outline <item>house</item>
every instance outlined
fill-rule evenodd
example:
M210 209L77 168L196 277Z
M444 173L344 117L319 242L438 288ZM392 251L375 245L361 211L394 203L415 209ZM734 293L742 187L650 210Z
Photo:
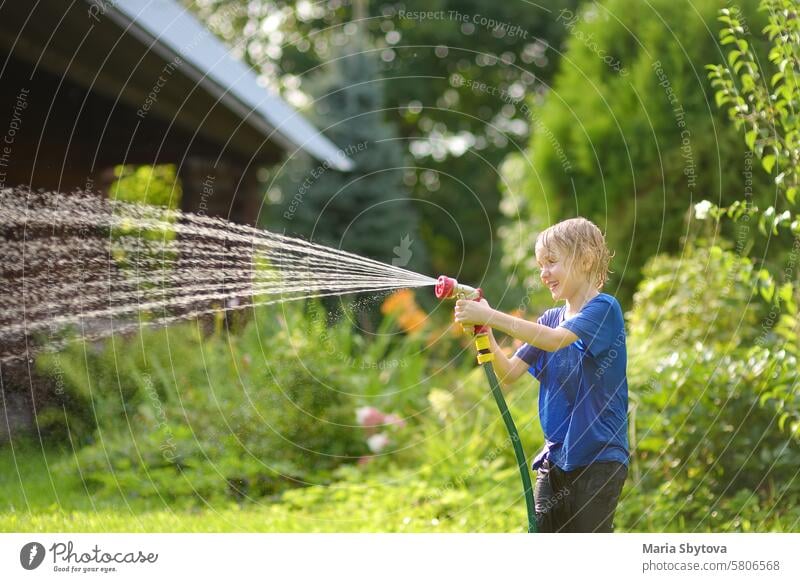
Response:
M183 186L182 210L221 216L243 223L255 224L262 202L256 176L259 168L276 164L287 156L309 155L342 171L352 167L346 155L279 97L260 85L254 71L232 57L228 48L175 0L40 0L36 2L5 2L0 9L0 45L4 58L0 59L0 111L5 112L6 128L0 119L0 133L5 133L0 151L0 187L22 185L65 192L77 189L106 191L113 180L113 167L122 164L176 164Z

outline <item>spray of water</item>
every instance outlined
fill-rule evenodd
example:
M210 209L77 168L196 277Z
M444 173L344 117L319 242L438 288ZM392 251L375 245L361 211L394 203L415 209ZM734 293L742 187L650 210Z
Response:
M0 261L3 271L0 283L0 363L7 363L43 349L58 349L76 337L93 340L146 327L162 326L205 314L308 298L434 285L436 280L395 266L303 240L210 217L156 207L126 203L83 192L67 194L34 192L22 189L0 190Z

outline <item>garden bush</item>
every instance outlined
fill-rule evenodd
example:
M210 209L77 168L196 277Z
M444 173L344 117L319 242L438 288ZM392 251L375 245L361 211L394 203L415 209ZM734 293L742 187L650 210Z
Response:
M609 284L626 309L641 277L641 269L648 258L657 253L677 253L681 248L687 208L704 198L723 203L732 202L749 186L756 204L771 200L769 178L756 172L746 173L746 152L735 128L728 125L725 113L714 110L714 90L705 80L705 64L719 60L720 50L715 34L718 0L632 2L625 0L586 3L579 11L564 10L553 14L558 24L567 30L566 51L544 103L532 102L532 131L526 158L512 158L503 169L515 187L504 193L504 212L516 221L503 237L506 256L515 258L512 265L531 287L537 271L532 250L536 234L551 224L579 214L598 223L615 255ZM752 29L757 30L766 19L757 10L757 0L738 2ZM756 38L752 43L758 54L766 54L765 43Z
M756 530L766 511L774 512L779 520L786 507L799 499L793 484L800 458L794 412L797 406L785 397L785 384L796 382L796 358L784 349L784 338L768 324L771 314L782 312L780 307L762 301L760 272L748 261L721 247L698 241L698 246L689 245L681 258L655 257L647 263L629 320L629 370L635 455L632 489L622 504L622 521L627 528L638 529L644 519L654 531L721 530Z
M356 422L356 409L374 405L403 417L418 409L428 395L422 382L434 365L424 352L427 335L406 334L390 316L373 338L354 332L348 316L333 324L319 304L260 307L240 332L224 331L220 314L217 331L208 336L194 322L93 345L77 345L61 353L41 357L39 364L43 371L62 376L68 408L42 411L53 432L68 430L76 446L84 445L77 453L83 477L95 490L176 502L225 496L242 499L278 493L287 487L330 482L332 469L370 455L363 427Z

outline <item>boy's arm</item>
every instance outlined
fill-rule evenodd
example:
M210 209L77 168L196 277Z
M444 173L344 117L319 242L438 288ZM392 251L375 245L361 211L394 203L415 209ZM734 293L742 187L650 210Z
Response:
M572 332L562 327L551 328L547 326L512 316L492 309L487 323L491 327L538 348L551 352L556 351L577 341L578 336Z
M457 300L455 310L455 320L463 325L487 325L504 333L541 349L552 352L569 345L577 340L578 336L572 332L562 327L553 328L506 314L491 308L484 299L479 302L468 300Z

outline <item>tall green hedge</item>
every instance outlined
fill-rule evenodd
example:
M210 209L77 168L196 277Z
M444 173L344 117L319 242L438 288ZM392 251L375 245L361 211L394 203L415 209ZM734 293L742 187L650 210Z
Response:
M756 196L769 197L769 180L756 170L748 177L745 149L740 136L714 104L713 90L706 78L705 65L723 58L717 37L717 0L655 0L648 2L609 0L586 6L579 14L563 11L553 16L568 29L567 47L554 82L543 104L531 103L533 132L526 158L506 167L517 177L505 195L506 210L514 222L504 238L509 252L522 247L519 268L527 278L535 273L532 244L536 232L557 221L580 214L598 223L615 254L609 288L628 305L645 262L652 254L679 251L689 208L704 199L726 203L743 197L746 180L752 179L751 187ZM753 30L762 28L764 17L756 11L757 0L739 2Z

